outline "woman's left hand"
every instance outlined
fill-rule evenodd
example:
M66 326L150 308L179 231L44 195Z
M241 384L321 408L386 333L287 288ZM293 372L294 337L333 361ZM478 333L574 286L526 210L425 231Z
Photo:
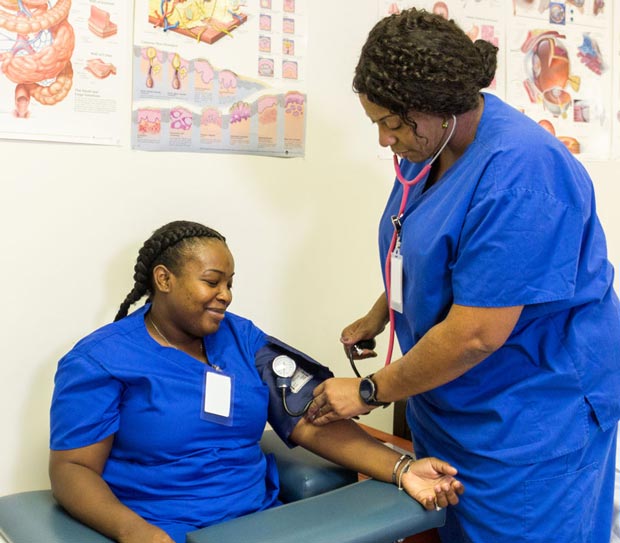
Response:
M361 400L359 393L360 378L330 378L319 385L313 390L314 398L306 414L306 419L316 425L320 426L341 419L349 419L359 415L368 413L373 409Z
M446 462L433 457L428 457L413 462L410 466L408 471L402 475L401 484L406 492L424 506L426 510L431 510L446 507L450 505L456 505L459 501L459 497L465 490L463 484L455 478L457 470Z

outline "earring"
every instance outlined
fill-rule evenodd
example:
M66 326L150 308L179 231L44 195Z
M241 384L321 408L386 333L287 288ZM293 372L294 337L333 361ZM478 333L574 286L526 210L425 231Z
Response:
M448 120L444 119L441 126L444 130L448 128Z

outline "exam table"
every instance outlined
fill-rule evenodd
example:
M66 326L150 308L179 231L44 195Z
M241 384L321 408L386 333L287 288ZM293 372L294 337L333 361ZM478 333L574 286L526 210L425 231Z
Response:
M370 479L359 481L357 474L327 461L300 447L289 449L272 430L266 430L260 443L264 451L275 455L281 482L280 498L284 505L231 520L188 533L186 543L276 543L299 542L326 543L387 543L443 525L445 521L445 511L427 511L418 503L393 485ZM111 543L110 539L85 526L71 517L54 501L50 490L37 490L0 497L0 543L3 539L8 543Z

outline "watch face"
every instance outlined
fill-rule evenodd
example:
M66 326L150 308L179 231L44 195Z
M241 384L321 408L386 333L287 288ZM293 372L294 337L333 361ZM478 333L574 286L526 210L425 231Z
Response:
M287 378L291 378L296 370L296 364L293 359L286 355L280 355L275 358L272 363L272 368L274 372L278 377Z
M359 393L362 400L366 402L374 400L374 396L375 390L374 384L371 379L365 378L360 382L359 389Z

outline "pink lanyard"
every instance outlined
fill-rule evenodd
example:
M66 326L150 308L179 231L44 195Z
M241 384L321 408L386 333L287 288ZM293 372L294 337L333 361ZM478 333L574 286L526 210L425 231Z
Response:
M397 215L392 216L392 222L394 226L394 231L388 252L386 258L384 267L389 316L390 333L388 347L386 355L385 366L390 364L392 357L394 342L395 331L394 320L394 310L391 305L391 257L398 243L400 246L400 237L401 221L405 208L410 188L422 180L429 172L433 164L450 141L454 133L457 124L456 117L452 115L453 122L450 132L438 150L431 159L429 163L425 165L414 179L408 180L403 177L399 164L398 156L394 153L393 160L396 177L403 187L403 193L401 199L400 207Z
M388 303L390 332L385 364L386 366L390 364L393 351L395 330L394 329L394 310L391 305L391 258L394 251L399 234L401 225L400 221L404 212L410 188L414 186L426 176L430 170L434 160L425 165L415 178L410 181L405 179L401 172L397 155L395 154L393 158L395 172L398 180L403 186L403 191L399 210L397 215L392 216L392 222L394 226L394 231L386 258L384 267L385 271L386 291Z

